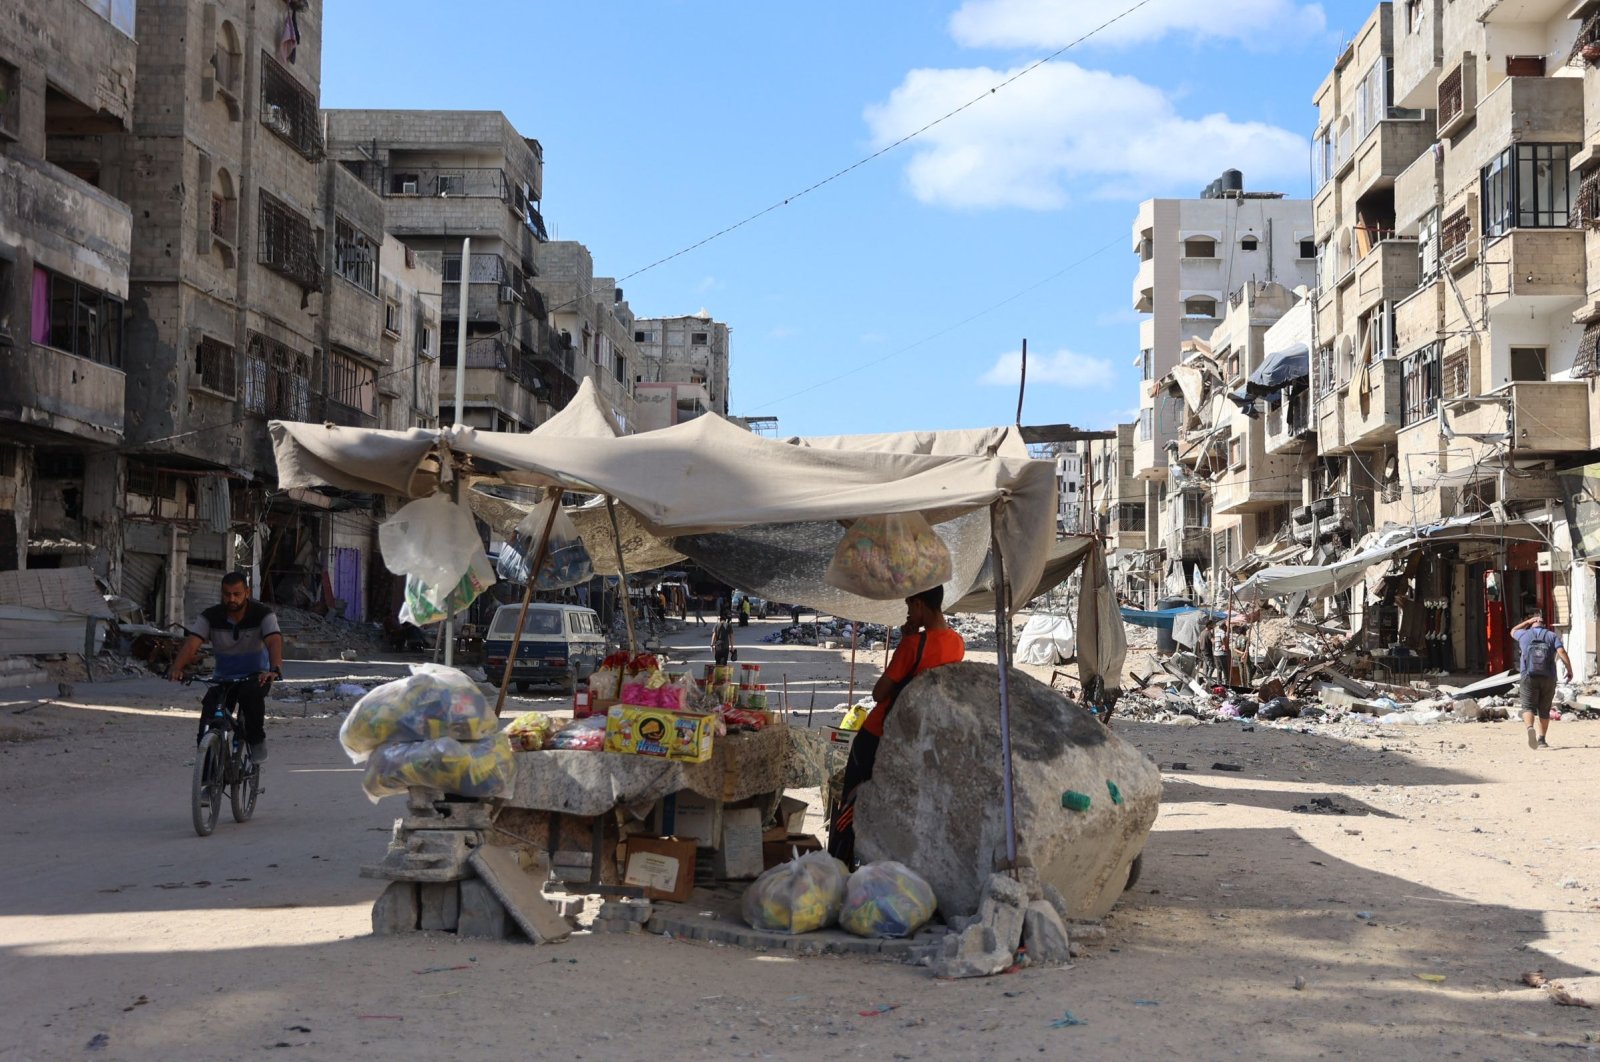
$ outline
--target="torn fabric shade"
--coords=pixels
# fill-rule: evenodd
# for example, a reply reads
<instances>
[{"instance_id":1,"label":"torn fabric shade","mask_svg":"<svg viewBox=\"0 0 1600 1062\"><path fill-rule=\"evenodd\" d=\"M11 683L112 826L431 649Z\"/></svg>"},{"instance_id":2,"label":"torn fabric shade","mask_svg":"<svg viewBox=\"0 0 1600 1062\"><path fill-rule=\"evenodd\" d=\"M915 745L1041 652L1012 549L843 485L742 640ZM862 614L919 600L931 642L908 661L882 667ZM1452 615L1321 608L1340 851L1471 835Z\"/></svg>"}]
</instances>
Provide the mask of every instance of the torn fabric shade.
<instances>
[{"instance_id":1,"label":"torn fabric shade","mask_svg":"<svg viewBox=\"0 0 1600 1062\"><path fill-rule=\"evenodd\" d=\"M1249 376L1246 386L1246 395L1266 395L1282 389L1292 383L1309 377L1309 349L1305 344L1297 343L1285 349L1269 354L1254 373Z\"/></svg>"}]
</instances>

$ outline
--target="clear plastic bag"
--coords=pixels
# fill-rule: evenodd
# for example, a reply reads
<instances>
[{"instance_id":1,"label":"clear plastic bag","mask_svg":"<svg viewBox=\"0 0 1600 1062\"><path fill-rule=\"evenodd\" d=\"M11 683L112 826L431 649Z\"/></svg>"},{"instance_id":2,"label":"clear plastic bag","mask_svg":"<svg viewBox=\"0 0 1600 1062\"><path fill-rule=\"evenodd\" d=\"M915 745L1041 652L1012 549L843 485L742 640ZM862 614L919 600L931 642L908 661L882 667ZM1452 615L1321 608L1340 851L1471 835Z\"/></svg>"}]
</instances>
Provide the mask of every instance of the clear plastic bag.
<instances>
[{"instance_id":1,"label":"clear plastic bag","mask_svg":"<svg viewBox=\"0 0 1600 1062\"><path fill-rule=\"evenodd\" d=\"M823 851L813 851L789 862L768 869L746 889L741 902L742 916L753 928L799 934L823 928L836 922L842 904L848 872L845 865Z\"/></svg>"},{"instance_id":2,"label":"clear plastic bag","mask_svg":"<svg viewBox=\"0 0 1600 1062\"><path fill-rule=\"evenodd\" d=\"M550 544L539 570L535 585L538 590L557 590L588 581L593 575L592 560L570 517L558 509L554 522L550 527ZM501 549L496 562L496 573L503 579L521 584L526 584L532 559L537 553L541 535L550 516L550 506L558 504L558 499L547 499L535 507L517 526L510 541Z\"/></svg>"},{"instance_id":3,"label":"clear plastic bag","mask_svg":"<svg viewBox=\"0 0 1600 1062\"><path fill-rule=\"evenodd\" d=\"M543 749L547 741L556 728L550 716L538 711L529 711L518 716L506 727L504 732L514 748L524 751L538 751Z\"/></svg>"},{"instance_id":4,"label":"clear plastic bag","mask_svg":"<svg viewBox=\"0 0 1600 1062\"><path fill-rule=\"evenodd\" d=\"M866 937L909 937L931 919L937 904L933 891L927 882L903 864L893 861L882 861L861 866L848 880L839 917L840 927L855 935Z\"/></svg>"},{"instance_id":5,"label":"clear plastic bag","mask_svg":"<svg viewBox=\"0 0 1600 1062\"><path fill-rule=\"evenodd\" d=\"M949 549L920 513L912 512L856 519L845 532L824 575L824 581L829 585L861 597L884 600L900 598L944 584L953 577L953 561Z\"/></svg>"},{"instance_id":6,"label":"clear plastic bag","mask_svg":"<svg viewBox=\"0 0 1600 1062\"><path fill-rule=\"evenodd\" d=\"M514 773L513 751L507 737L498 733L479 741L466 744L450 738L385 745L375 750L368 759L362 782L363 789L374 803L384 796L404 793L411 786L439 789L449 794L477 798L503 797L509 793Z\"/></svg>"},{"instance_id":7,"label":"clear plastic bag","mask_svg":"<svg viewBox=\"0 0 1600 1062\"><path fill-rule=\"evenodd\" d=\"M494 569L480 550L473 558L466 572L447 594L443 588L424 583L417 575L406 575L404 597L399 616L401 622L423 626L444 621L451 612L460 613L495 583Z\"/></svg>"},{"instance_id":8,"label":"clear plastic bag","mask_svg":"<svg viewBox=\"0 0 1600 1062\"><path fill-rule=\"evenodd\" d=\"M354 763L364 763L375 749L391 744L449 738L472 743L495 733L499 722L477 684L457 669L433 664L412 665L412 675L375 687L354 704L340 728L340 741Z\"/></svg>"},{"instance_id":9,"label":"clear plastic bag","mask_svg":"<svg viewBox=\"0 0 1600 1062\"><path fill-rule=\"evenodd\" d=\"M470 511L441 493L409 503L378 527L379 544L385 564L392 573L416 577L420 584L431 587L454 587L467 572L475 557L482 557L484 549Z\"/></svg>"}]
</instances>

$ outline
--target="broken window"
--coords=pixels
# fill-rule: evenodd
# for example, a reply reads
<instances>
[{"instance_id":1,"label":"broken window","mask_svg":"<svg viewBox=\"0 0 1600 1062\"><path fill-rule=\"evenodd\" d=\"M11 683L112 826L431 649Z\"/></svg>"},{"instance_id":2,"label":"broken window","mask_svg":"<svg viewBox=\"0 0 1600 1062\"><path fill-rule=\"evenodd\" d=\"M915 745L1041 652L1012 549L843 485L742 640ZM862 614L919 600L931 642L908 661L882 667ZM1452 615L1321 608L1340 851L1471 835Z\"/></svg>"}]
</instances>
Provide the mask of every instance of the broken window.
<instances>
[{"instance_id":1,"label":"broken window","mask_svg":"<svg viewBox=\"0 0 1600 1062\"><path fill-rule=\"evenodd\" d=\"M1548 379L1547 366L1547 350L1543 347L1511 347L1509 351L1510 367L1510 379L1514 381L1544 381Z\"/></svg>"},{"instance_id":2,"label":"broken window","mask_svg":"<svg viewBox=\"0 0 1600 1062\"><path fill-rule=\"evenodd\" d=\"M1403 395L1402 426L1411 425L1432 416L1435 412L1440 394L1441 378L1440 351L1443 344L1436 342L1404 358L1403 364Z\"/></svg>"},{"instance_id":3,"label":"broken window","mask_svg":"<svg viewBox=\"0 0 1600 1062\"><path fill-rule=\"evenodd\" d=\"M1240 246L1242 251L1257 251L1259 244L1258 238L1252 235L1247 235L1241 239Z\"/></svg>"},{"instance_id":4,"label":"broken window","mask_svg":"<svg viewBox=\"0 0 1600 1062\"><path fill-rule=\"evenodd\" d=\"M259 194L260 202L258 244L258 261L309 291L321 291L321 277L314 235L309 220L263 189Z\"/></svg>"},{"instance_id":5,"label":"broken window","mask_svg":"<svg viewBox=\"0 0 1600 1062\"><path fill-rule=\"evenodd\" d=\"M323 148L318 107L315 95L306 89L270 55L262 52L261 122L306 158L314 161L322 156Z\"/></svg>"},{"instance_id":6,"label":"broken window","mask_svg":"<svg viewBox=\"0 0 1600 1062\"><path fill-rule=\"evenodd\" d=\"M691 345L700 346L708 345L708 333L704 332L696 332L691 334Z\"/></svg>"},{"instance_id":7,"label":"broken window","mask_svg":"<svg viewBox=\"0 0 1600 1062\"><path fill-rule=\"evenodd\" d=\"M35 266L33 288L31 338L33 343L50 347L113 367L121 368L124 310L121 299L60 274Z\"/></svg>"},{"instance_id":8,"label":"broken window","mask_svg":"<svg viewBox=\"0 0 1600 1062\"><path fill-rule=\"evenodd\" d=\"M1216 257L1216 240L1206 237L1192 237L1184 241L1183 248L1183 257L1207 259Z\"/></svg>"},{"instance_id":9,"label":"broken window","mask_svg":"<svg viewBox=\"0 0 1600 1062\"><path fill-rule=\"evenodd\" d=\"M384 309L384 331L392 337L399 337L401 330L400 306L395 301L386 299Z\"/></svg>"},{"instance_id":10,"label":"broken window","mask_svg":"<svg viewBox=\"0 0 1600 1062\"><path fill-rule=\"evenodd\" d=\"M1184 316L1189 317L1212 318L1217 317L1217 300L1209 296L1192 296L1184 300Z\"/></svg>"},{"instance_id":11,"label":"broken window","mask_svg":"<svg viewBox=\"0 0 1600 1062\"><path fill-rule=\"evenodd\" d=\"M371 295L376 293L377 273L377 251L373 241L343 218L335 218L335 272Z\"/></svg>"},{"instance_id":12,"label":"broken window","mask_svg":"<svg viewBox=\"0 0 1600 1062\"><path fill-rule=\"evenodd\" d=\"M1467 396L1470 388L1470 363L1469 350L1460 350L1444 357L1441 366L1441 397L1447 399Z\"/></svg>"},{"instance_id":13,"label":"broken window","mask_svg":"<svg viewBox=\"0 0 1600 1062\"><path fill-rule=\"evenodd\" d=\"M235 352L231 346L209 336L203 336L197 344L193 380L195 384L208 390L233 398L237 389Z\"/></svg>"},{"instance_id":14,"label":"broken window","mask_svg":"<svg viewBox=\"0 0 1600 1062\"><path fill-rule=\"evenodd\" d=\"M334 351L330 357L327 396L332 401L368 416L375 414L376 400L376 374L374 369L348 353Z\"/></svg>"},{"instance_id":15,"label":"broken window","mask_svg":"<svg viewBox=\"0 0 1600 1062\"><path fill-rule=\"evenodd\" d=\"M1317 258L1317 248L1314 240L1310 238L1304 238L1299 241L1299 248L1298 257L1303 260Z\"/></svg>"}]
</instances>

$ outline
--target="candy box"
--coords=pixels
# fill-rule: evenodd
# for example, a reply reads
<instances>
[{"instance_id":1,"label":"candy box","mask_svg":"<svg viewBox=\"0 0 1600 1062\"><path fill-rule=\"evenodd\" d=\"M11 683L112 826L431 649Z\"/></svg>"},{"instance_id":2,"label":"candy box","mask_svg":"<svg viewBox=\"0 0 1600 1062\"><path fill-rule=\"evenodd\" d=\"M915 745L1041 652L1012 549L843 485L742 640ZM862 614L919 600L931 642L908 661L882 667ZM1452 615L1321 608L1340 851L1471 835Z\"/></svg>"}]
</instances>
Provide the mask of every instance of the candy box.
<instances>
[{"instance_id":1,"label":"candy box","mask_svg":"<svg viewBox=\"0 0 1600 1062\"><path fill-rule=\"evenodd\" d=\"M676 712L659 708L642 707L623 704L612 707L607 712L604 750L608 752L656 757L694 763L704 762L711 757L715 730L716 716L707 714Z\"/></svg>"}]
</instances>

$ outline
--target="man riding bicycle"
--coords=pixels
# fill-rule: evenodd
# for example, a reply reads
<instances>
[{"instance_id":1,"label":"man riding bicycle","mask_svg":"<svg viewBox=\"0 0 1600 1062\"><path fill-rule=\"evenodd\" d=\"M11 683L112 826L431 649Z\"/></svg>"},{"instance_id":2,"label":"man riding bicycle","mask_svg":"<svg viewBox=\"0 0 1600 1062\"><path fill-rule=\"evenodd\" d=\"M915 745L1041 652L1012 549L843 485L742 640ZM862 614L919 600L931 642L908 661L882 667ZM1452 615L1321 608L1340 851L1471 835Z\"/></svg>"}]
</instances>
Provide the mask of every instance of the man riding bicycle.
<instances>
[{"instance_id":1,"label":"man riding bicycle","mask_svg":"<svg viewBox=\"0 0 1600 1062\"><path fill-rule=\"evenodd\" d=\"M203 643L210 639L216 660L214 678L227 682L250 678L258 681L237 683L238 701L251 756L258 764L267 758L264 724L266 693L274 679L281 679L283 640L277 619L270 607L250 597L248 580L242 572L232 571L222 578L221 603L205 610L192 625L167 677L180 682L187 667L196 659ZM206 693L201 706L200 736L205 734L206 721L214 712L229 686L215 685Z\"/></svg>"}]
</instances>

